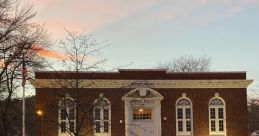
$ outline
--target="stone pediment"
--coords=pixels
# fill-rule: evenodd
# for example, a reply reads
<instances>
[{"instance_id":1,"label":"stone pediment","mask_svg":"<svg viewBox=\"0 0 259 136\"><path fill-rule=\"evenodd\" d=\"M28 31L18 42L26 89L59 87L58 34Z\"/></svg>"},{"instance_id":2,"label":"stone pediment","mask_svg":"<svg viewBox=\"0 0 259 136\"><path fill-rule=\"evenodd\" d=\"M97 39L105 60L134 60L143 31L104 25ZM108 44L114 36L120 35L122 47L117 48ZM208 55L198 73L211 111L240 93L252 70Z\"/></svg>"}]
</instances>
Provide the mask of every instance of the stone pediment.
<instances>
[{"instance_id":1,"label":"stone pediment","mask_svg":"<svg viewBox=\"0 0 259 136\"><path fill-rule=\"evenodd\" d=\"M163 96L161 94L154 90L149 88L145 88L145 87L143 88L137 88L133 90L132 90L126 94L122 97L123 100L128 99L154 99L158 98L159 99L163 99Z\"/></svg>"}]
</instances>

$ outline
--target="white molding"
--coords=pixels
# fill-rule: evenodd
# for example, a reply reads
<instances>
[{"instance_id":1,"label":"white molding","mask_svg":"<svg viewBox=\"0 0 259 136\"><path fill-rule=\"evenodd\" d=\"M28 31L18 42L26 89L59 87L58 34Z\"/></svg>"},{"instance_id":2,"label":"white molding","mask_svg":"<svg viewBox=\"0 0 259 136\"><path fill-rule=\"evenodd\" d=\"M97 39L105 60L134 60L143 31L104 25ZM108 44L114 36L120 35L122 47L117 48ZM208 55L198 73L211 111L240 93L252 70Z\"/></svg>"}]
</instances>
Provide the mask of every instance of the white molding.
<instances>
[{"instance_id":1,"label":"white molding","mask_svg":"<svg viewBox=\"0 0 259 136\"><path fill-rule=\"evenodd\" d=\"M109 106L105 107L102 109L100 109L100 126L103 126L103 127L100 127L100 133L96 133L95 128L95 109L98 107L94 107L93 110L93 128L94 136L111 136L111 104L110 102L107 98L103 97L105 98L101 98L108 102ZM109 109L109 131L108 133L106 132L102 132L104 131L104 126L103 124L104 120L103 117L104 109ZM99 99L96 99L93 104L94 106L95 104Z\"/></svg>"},{"instance_id":2,"label":"white molding","mask_svg":"<svg viewBox=\"0 0 259 136\"><path fill-rule=\"evenodd\" d=\"M227 132L226 124L227 122L226 117L227 119L226 114L227 116L226 111L226 104L224 100L224 99L219 96L219 93L215 93L215 96L211 98L208 104L209 118L209 135L213 136L216 135L222 136L226 136ZM219 126L218 111L219 108L223 108L224 112L223 115L224 117L223 119L224 123L223 121L224 125L224 131L219 131ZM211 131L211 121L210 116L211 118L210 108L215 108L215 127L216 131ZM214 99L216 98L219 99L223 102L224 105L217 105L219 106L215 105L217 106L213 105L211 107L210 102Z\"/></svg>"},{"instance_id":3,"label":"white molding","mask_svg":"<svg viewBox=\"0 0 259 136\"><path fill-rule=\"evenodd\" d=\"M82 79L79 84L79 88L139 88L144 86L148 88L246 88L254 81L252 80L244 80L246 79L240 80L112 80L114 79L106 80L94 80ZM74 85L70 85L77 82L74 81L76 80L70 79L36 79L34 80L30 80L30 81L35 88L73 88Z\"/></svg>"},{"instance_id":4,"label":"white molding","mask_svg":"<svg viewBox=\"0 0 259 136\"><path fill-rule=\"evenodd\" d=\"M135 126L141 125L141 123L145 123L150 122L153 127L154 132L152 136L160 136L162 135L161 128L161 103L160 103L163 98L163 97L161 94L154 90L149 88L144 88L151 92L155 96L152 98L144 98L146 97L140 98L131 97L130 98L131 94L138 92L140 88L137 88L130 91L122 97L122 101L123 99L125 102L125 136L135 136L134 134L132 135L131 132L134 128L134 124L138 124ZM148 121L134 121L132 115L132 110L135 108L148 108L152 109L152 119Z\"/></svg>"},{"instance_id":5,"label":"white molding","mask_svg":"<svg viewBox=\"0 0 259 136\"><path fill-rule=\"evenodd\" d=\"M194 130L193 121L193 105L191 99L186 96L186 93L184 93L183 92L182 97L178 98L176 102L175 103L175 110L176 114L175 112L176 117L175 115L176 123L176 136L193 136L193 131L194 133L193 128ZM178 111L177 110L178 108L185 109L181 112L183 112L183 130L186 130L186 114L185 110L186 108L190 108L191 110L191 130L190 132L186 131L179 132L178 129L178 113L177 113ZM189 100L189 101L191 105L189 106L178 106L177 104L179 100L182 100L180 99L185 99Z\"/></svg>"},{"instance_id":6,"label":"white molding","mask_svg":"<svg viewBox=\"0 0 259 136\"><path fill-rule=\"evenodd\" d=\"M61 122L64 121L66 124L66 129L69 129L70 126L68 117L66 117L66 120L62 120L61 119L61 102L66 99L71 99L69 100L76 101L73 98L66 94L66 96L62 98L59 102L58 107L58 125L59 123L58 128L58 136L71 136L72 134L73 133L69 134L70 133L66 131L70 131L70 130L65 131L67 132L61 132ZM73 121L74 123L74 129L76 129L77 125L76 127L77 123L76 125L76 105L77 107L76 103L74 103L74 107L73 105L74 111L74 120L70 120L70 122ZM68 108L66 105L65 110L66 108L66 112L68 115L66 116L69 116L70 112L68 111L72 108Z\"/></svg>"}]
</instances>

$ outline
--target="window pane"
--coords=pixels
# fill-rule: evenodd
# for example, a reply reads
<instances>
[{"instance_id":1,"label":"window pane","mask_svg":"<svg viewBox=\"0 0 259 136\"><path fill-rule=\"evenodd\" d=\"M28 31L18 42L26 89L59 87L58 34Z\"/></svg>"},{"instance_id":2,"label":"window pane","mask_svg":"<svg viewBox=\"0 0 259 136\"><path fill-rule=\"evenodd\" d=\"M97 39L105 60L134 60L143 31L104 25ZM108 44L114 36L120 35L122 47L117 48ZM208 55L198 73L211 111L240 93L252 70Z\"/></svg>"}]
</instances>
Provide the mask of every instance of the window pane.
<instances>
[{"instance_id":1,"label":"window pane","mask_svg":"<svg viewBox=\"0 0 259 136\"><path fill-rule=\"evenodd\" d=\"M183 131L183 122L182 121L178 121L178 131Z\"/></svg>"},{"instance_id":2,"label":"window pane","mask_svg":"<svg viewBox=\"0 0 259 136\"><path fill-rule=\"evenodd\" d=\"M183 119L183 110L179 108L177 110L177 118L179 119Z\"/></svg>"},{"instance_id":3,"label":"window pane","mask_svg":"<svg viewBox=\"0 0 259 136\"><path fill-rule=\"evenodd\" d=\"M216 131L216 128L215 121L211 121L211 131Z\"/></svg>"},{"instance_id":4,"label":"window pane","mask_svg":"<svg viewBox=\"0 0 259 136\"><path fill-rule=\"evenodd\" d=\"M96 125L95 129L96 133L100 133L100 122L98 121L94 124Z\"/></svg>"},{"instance_id":5,"label":"window pane","mask_svg":"<svg viewBox=\"0 0 259 136\"><path fill-rule=\"evenodd\" d=\"M133 119L136 120L150 120L152 117L152 109L133 109Z\"/></svg>"},{"instance_id":6,"label":"window pane","mask_svg":"<svg viewBox=\"0 0 259 136\"><path fill-rule=\"evenodd\" d=\"M74 122L70 122L69 126L70 124L70 132L74 132Z\"/></svg>"},{"instance_id":7,"label":"window pane","mask_svg":"<svg viewBox=\"0 0 259 136\"><path fill-rule=\"evenodd\" d=\"M219 131L224 131L224 124L223 120L219 120Z\"/></svg>"},{"instance_id":8,"label":"window pane","mask_svg":"<svg viewBox=\"0 0 259 136\"><path fill-rule=\"evenodd\" d=\"M104 109L103 112L103 119L105 120L109 120L109 109Z\"/></svg>"},{"instance_id":9,"label":"window pane","mask_svg":"<svg viewBox=\"0 0 259 136\"><path fill-rule=\"evenodd\" d=\"M67 132L66 131L66 122L63 122L62 120L61 124L60 128L61 126L61 133Z\"/></svg>"},{"instance_id":10,"label":"window pane","mask_svg":"<svg viewBox=\"0 0 259 136\"><path fill-rule=\"evenodd\" d=\"M69 109L69 118L70 120L74 120L75 116L75 112L74 108L70 108L72 109Z\"/></svg>"},{"instance_id":11,"label":"window pane","mask_svg":"<svg viewBox=\"0 0 259 136\"><path fill-rule=\"evenodd\" d=\"M67 109L63 108L61 110L61 120L66 120L66 110Z\"/></svg>"},{"instance_id":12,"label":"window pane","mask_svg":"<svg viewBox=\"0 0 259 136\"><path fill-rule=\"evenodd\" d=\"M100 109L95 109L95 120L100 120Z\"/></svg>"},{"instance_id":13,"label":"window pane","mask_svg":"<svg viewBox=\"0 0 259 136\"><path fill-rule=\"evenodd\" d=\"M220 108L219 107L218 112L219 119L223 119L224 117L224 115L223 108Z\"/></svg>"},{"instance_id":14,"label":"window pane","mask_svg":"<svg viewBox=\"0 0 259 136\"><path fill-rule=\"evenodd\" d=\"M210 117L211 119L215 119L215 108L210 108Z\"/></svg>"},{"instance_id":15,"label":"window pane","mask_svg":"<svg viewBox=\"0 0 259 136\"><path fill-rule=\"evenodd\" d=\"M191 121L186 121L186 131L191 131Z\"/></svg>"},{"instance_id":16,"label":"window pane","mask_svg":"<svg viewBox=\"0 0 259 136\"><path fill-rule=\"evenodd\" d=\"M190 108L186 108L186 119L191 119L191 109Z\"/></svg>"},{"instance_id":17,"label":"window pane","mask_svg":"<svg viewBox=\"0 0 259 136\"><path fill-rule=\"evenodd\" d=\"M104 121L104 132L109 132L109 122L108 121Z\"/></svg>"}]
</instances>

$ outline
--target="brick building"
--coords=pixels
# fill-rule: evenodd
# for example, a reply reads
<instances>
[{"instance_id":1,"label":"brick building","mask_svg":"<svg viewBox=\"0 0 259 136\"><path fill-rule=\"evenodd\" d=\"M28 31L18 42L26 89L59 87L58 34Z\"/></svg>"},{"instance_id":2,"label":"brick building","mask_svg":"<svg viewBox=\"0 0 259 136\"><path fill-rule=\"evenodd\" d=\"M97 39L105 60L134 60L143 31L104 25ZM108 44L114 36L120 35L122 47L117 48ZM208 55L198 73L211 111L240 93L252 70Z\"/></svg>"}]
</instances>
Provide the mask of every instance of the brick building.
<instances>
[{"instance_id":1,"label":"brick building","mask_svg":"<svg viewBox=\"0 0 259 136\"><path fill-rule=\"evenodd\" d=\"M199 136L244 136L248 135L247 120L247 87L253 80L246 80L246 72L211 72L183 73L168 72L165 70L135 70L126 69L115 72L82 72L78 73L72 72L36 72L33 84L36 89L36 109L44 111L43 117L36 117L36 135L40 136L42 133L47 136L68 136L70 132L75 132L80 129L80 135L99 136Z\"/></svg>"}]
</instances>

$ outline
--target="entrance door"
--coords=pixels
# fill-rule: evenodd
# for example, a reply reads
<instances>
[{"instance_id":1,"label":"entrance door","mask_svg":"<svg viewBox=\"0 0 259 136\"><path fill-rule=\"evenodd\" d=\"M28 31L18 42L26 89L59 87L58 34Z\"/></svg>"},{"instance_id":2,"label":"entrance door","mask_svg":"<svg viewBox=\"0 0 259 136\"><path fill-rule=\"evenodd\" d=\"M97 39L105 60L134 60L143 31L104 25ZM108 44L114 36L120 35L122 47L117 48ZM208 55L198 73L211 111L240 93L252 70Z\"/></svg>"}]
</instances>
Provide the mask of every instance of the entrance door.
<instances>
[{"instance_id":1,"label":"entrance door","mask_svg":"<svg viewBox=\"0 0 259 136\"><path fill-rule=\"evenodd\" d=\"M146 121L140 122L142 121L136 121L138 122L133 122L132 131L130 136L155 136L154 133L154 125L153 121L145 122Z\"/></svg>"},{"instance_id":2,"label":"entrance door","mask_svg":"<svg viewBox=\"0 0 259 136\"><path fill-rule=\"evenodd\" d=\"M137 88L133 90L124 95L122 99L125 101L125 136L161 136L161 103L160 103L163 98L163 96L154 90L149 88Z\"/></svg>"},{"instance_id":3,"label":"entrance door","mask_svg":"<svg viewBox=\"0 0 259 136\"><path fill-rule=\"evenodd\" d=\"M154 121L152 117L153 113L153 109L151 108L143 108L137 107L139 108L133 108L132 113L133 111L132 126L132 135L135 136L154 136Z\"/></svg>"}]
</instances>

